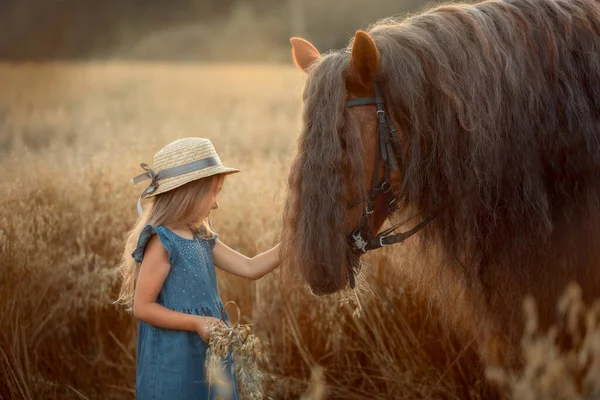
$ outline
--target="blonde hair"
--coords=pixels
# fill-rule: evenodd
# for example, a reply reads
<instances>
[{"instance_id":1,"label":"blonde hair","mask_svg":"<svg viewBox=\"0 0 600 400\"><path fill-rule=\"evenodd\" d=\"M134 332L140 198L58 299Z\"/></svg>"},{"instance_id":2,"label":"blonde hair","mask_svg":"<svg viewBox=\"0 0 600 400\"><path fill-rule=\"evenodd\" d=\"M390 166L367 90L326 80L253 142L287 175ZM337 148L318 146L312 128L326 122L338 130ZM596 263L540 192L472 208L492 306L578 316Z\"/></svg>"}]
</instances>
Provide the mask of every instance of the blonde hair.
<instances>
[{"instance_id":1,"label":"blonde hair","mask_svg":"<svg viewBox=\"0 0 600 400\"><path fill-rule=\"evenodd\" d=\"M150 205L143 215L139 216L133 229L126 234L125 245L121 260L116 269L116 273L121 282L119 295L115 303L125 305L128 310L132 310L136 282L139 270L139 265L132 257L132 253L136 247L140 233L145 226L149 224L155 226L163 225L184 226L188 227L201 237L207 239L213 238L215 234L207 220L200 215L200 206L204 201L209 193L221 184L225 177L222 173L196 180L150 198Z\"/></svg>"}]
</instances>

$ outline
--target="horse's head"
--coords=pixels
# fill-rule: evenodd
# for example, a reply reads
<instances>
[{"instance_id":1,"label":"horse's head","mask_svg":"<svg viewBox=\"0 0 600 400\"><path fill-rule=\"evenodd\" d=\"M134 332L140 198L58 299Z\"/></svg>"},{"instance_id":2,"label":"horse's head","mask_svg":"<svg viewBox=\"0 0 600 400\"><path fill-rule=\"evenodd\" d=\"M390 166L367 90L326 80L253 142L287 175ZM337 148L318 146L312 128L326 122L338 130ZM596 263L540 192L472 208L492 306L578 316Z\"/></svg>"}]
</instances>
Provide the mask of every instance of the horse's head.
<instances>
[{"instance_id":1,"label":"horse's head","mask_svg":"<svg viewBox=\"0 0 600 400\"><path fill-rule=\"evenodd\" d=\"M284 252L290 262L307 282L315 294L328 294L353 284L360 257L366 250L378 247L380 238L377 233L395 204L393 193L400 181L401 163L400 145L393 121L385 113L382 95L376 80L380 56L374 41L366 32L358 31L349 50L323 56L308 40L291 38L293 59L298 68L308 75L304 93L303 127L297 155L291 169L289 180L290 193L284 215Z\"/></svg>"}]
</instances>

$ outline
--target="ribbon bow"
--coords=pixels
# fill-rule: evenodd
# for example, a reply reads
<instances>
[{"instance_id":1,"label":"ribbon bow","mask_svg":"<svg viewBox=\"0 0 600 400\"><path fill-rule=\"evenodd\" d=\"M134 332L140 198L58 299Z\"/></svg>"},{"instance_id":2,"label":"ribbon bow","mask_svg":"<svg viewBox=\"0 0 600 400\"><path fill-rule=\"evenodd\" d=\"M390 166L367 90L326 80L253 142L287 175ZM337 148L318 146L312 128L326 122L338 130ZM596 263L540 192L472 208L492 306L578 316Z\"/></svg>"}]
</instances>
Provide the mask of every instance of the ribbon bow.
<instances>
[{"instance_id":1,"label":"ribbon bow","mask_svg":"<svg viewBox=\"0 0 600 400\"><path fill-rule=\"evenodd\" d=\"M131 180L132 184L135 185L142 181L149 179L152 180L150 184L140 195L138 199L137 206L138 214L141 215L143 214L141 203L142 199L146 197L150 194L154 192L159 186L158 181L160 178L159 174L154 172L151 167L144 163L139 164L146 172L143 173L135 177Z\"/></svg>"},{"instance_id":2,"label":"ribbon bow","mask_svg":"<svg viewBox=\"0 0 600 400\"><path fill-rule=\"evenodd\" d=\"M146 171L131 180L134 185L144 180L150 179L151 181L149 187L144 190L139 197L137 207L139 215L144 214L141 205L141 200L157 190L159 180L181 175L191 172L201 170L210 167L220 165L220 159L216 156L212 156L201 159L192 161L188 163L164 169L156 173L145 162L139 165Z\"/></svg>"}]
</instances>

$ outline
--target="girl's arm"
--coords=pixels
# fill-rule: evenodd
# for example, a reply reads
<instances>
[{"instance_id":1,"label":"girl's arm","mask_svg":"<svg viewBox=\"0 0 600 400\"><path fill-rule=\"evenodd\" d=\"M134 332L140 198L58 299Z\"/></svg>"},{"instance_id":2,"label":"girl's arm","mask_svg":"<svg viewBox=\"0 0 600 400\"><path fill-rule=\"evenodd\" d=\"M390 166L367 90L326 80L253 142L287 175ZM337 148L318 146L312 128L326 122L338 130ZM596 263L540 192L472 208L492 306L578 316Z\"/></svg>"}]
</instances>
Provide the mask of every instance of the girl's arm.
<instances>
[{"instance_id":1,"label":"girl's arm","mask_svg":"<svg viewBox=\"0 0 600 400\"><path fill-rule=\"evenodd\" d=\"M279 266L280 262L280 257L279 253L280 243L271 249L252 258L247 257L230 248L217 239L216 243L213 249L213 258L216 266L225 271L238 276L254 280L259 279Z\"/></svg>"},{"instance_id":2,"label":"girl's arm","mask_svg":"<svg viewBox=\"0 0 600 400\"><path fill-rule=\"evenodd\" d=\"M171 310L157 303L156 300L170 269L170 265L167 252L156 235L152 235L146 247L136 284L133 308L133 315L140 320L161 328L197 332L203 339L208 340L209 336L209 324L220 322L216 318L191 315Z\"/></svg>"}]
</instances>

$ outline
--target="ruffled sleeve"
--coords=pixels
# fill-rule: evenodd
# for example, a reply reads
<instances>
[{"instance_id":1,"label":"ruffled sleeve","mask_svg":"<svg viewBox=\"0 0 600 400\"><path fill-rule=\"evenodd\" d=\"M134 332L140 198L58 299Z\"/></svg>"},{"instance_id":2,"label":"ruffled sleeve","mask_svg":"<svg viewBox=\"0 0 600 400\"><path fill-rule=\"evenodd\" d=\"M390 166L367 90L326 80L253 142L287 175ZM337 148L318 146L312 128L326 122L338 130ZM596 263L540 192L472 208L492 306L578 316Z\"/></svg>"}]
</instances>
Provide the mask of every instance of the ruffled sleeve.
<instances>
[{"instance_id":1,"label":"ruffled sleeve","mask_svg":"<svg viewBox=\"0 0 600 400\"><path fill-rule=\"evenodd\" d=\"M137 245L135 249L131 255L134 260L138 263L142 262L146 246L152 235L157 234L163 246L167 250L169 257L169 262L172 262L172 257L171 244L167 237L160 230L160 229L151 225L146 225L142 230L139 237Z\"/></svg>"},{"instance_id":2,"label":"ruffled sleeve","mask_svg":"<svg viewBox=\"0 0 600 400\"><path fill-rule=\"evenodd\" d=\"M216 242L218 238L218 234L217 233L213 231L214 233L212 238L207 240L209 244L211 249L214 249Z\"/></svg>"},{"instance_id":3,"label":"ruffled sleeve","mask_svg":"<svg viewBox=\"0 0 600 400\"><path fill-rule=\"evenodd\" d=\"M211 249L213 249L215 247L217 239L218 239L218 233L213 227L210 222L210 220L206 221L208 222L209 227L213 234L211 239L207 239L207 240L209 243Z\"/></svg>"}]
</instances>

